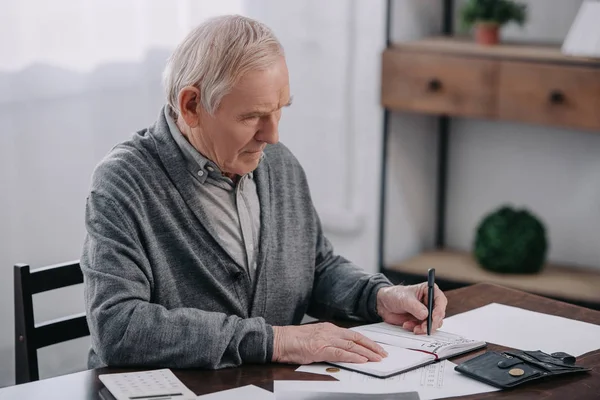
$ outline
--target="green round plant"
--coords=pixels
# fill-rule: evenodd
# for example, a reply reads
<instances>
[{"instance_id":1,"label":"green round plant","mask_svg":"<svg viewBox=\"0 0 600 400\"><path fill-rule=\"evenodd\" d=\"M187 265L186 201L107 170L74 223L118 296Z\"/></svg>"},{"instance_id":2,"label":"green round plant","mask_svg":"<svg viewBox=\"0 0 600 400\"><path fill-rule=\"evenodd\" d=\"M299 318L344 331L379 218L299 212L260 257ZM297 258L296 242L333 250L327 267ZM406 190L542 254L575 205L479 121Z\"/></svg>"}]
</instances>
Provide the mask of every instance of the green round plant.
<instances>
[{"instance_id":1,"label":"green round plant","mask_svg":"<svg viewBox=\"0 0 600 400\"><path fill-rule=\"evenodd\" d=\"M545 227L537 217L525 209L518 210L508 206L504 206L484 217L477 228L474 246L474 257L483 268L491 271L503 273L520 273L524 274L540 272L546 259L548 244Z\"/></svg>"}]
</instances>

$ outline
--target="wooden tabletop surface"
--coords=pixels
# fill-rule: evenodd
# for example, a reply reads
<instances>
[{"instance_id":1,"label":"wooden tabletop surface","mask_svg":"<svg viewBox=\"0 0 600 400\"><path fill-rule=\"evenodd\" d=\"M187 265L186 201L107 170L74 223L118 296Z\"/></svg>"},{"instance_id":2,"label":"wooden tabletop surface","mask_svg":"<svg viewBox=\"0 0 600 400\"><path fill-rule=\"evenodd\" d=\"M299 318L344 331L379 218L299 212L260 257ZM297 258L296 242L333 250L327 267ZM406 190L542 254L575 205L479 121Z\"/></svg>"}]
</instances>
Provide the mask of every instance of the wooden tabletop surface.
<instances>
[{"instance_id":1,"label":"wooden tabletop surface","mask_svg":"<svg viewBox=\"0 0 600 400\"><path fill-rule=\"evenodd\" d=\"M600 312L552 300L515 290L488 284L478 284L447 292L449 303L447 310L447 317L495 302L569 318L600 325ZM325 376L295 372L297 365L270 365L247 365L242 367L216 371L198 370L173 370L176 376L188 387L198 395L251 384L272 390L273 380L334 380ZM508 398L513 399L600 399L600 349L578 357L578 363L593 368L590 373L555 378L550 381L534 383L510 390L460 397L466 399ZM131 372L132 369L102 368L46 379L31 383L0 389L0 400L11 399L60 399L95 400L100 399L99 392L103 386L97 377L100 374L118 372ZM487 348L452 359L456 364L489 350L501 350L505 348L490 343Z\"/></svg>"}]
</instances>

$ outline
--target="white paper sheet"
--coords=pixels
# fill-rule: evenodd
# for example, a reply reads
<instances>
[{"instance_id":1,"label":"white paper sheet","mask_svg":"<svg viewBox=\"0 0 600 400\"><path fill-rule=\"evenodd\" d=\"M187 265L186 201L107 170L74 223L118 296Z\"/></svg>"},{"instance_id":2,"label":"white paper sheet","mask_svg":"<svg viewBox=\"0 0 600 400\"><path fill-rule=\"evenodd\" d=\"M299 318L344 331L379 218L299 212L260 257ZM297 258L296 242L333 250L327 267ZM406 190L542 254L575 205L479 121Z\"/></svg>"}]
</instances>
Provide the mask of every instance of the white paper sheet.
<instances>
[{"instance_id":1,"label":"white paper sheet","mask_svg":"<svg viewBox=\"0 0 600 400\"><path fill-rule=\"evenodd\" d=\"M205 395L198 396L197 399L204 400L237 400L241 399L252 400L274 400L275 398L274 393L271 392L253 385L248 385L242 387L221 391Z\"/></svg>"},{"instance_id":2,"label":"white paper sheet","mask_svg":"<svg viewBox=\"0 0 600 400\"><path fill-rule=\"evenodd\" d=\"M454 370L455 364L446 360L385 379L374 378L360 373L343 370L333 373L326 372L327 364L314 364L300 367L295 371L327 375L331 376L347 384L370 388L387 387L387 390L418 391L421 400L428 399L436 399L497 391L495 387L482 383L462 375Z\"/></svg>"},{"instance_id":3,"label":"white paper sheet","mask_svg":"<svg viewBox=\"0 0 600 400\"><path fill-rule=\"evenodd\" d=\"M576 357L586 353L600 348L600 326L571 319L544 314L501 304L494 303L444 319L443 327L445 331L505 346L523 350L541 350L548 353L563 351Z\"/></svg>"}]
</instances>

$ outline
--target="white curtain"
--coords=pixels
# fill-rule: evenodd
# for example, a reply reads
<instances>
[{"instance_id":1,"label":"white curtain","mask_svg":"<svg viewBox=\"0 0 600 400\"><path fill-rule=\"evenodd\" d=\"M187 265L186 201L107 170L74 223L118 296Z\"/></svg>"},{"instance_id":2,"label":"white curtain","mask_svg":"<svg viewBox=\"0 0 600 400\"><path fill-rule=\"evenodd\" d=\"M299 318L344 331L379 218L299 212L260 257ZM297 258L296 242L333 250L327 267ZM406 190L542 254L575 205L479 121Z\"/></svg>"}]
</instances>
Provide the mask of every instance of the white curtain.
<instances>
[{"instance_id":1,"label":"white curtain","mask_svg":"<svg viewBox=\"0 0 600 400\"><path fill-rule=\"evenodd\" d=\"M0 327L0 386L14 384L13 327L13 309L12 265L17 262L30 263L32 267L79 258L84 234L83 218L85 198L94 166L114 144L127 138L133 131L147 126L154 121L164 100L160 77L166 59L178 41L194 26L210 16L227 13L243 13L242 0L0 0L0 320L5 321ZM84 368L88 342L55 346L39 351L41 376L46 377ZM35 296L36 321L40 321L83 310L81 287Z\"/></svg>"},{"instance_id":2,"label":"white curtain","mask_svg":"<svg viewBox=\"0 0 600 400\"><path fill-rule=\"evenodd\" d=\"M2 44L0 58L0 70L18 70L37 63L46 64L78 71L90 71L100 64L119 62L140 62L148 50L154 48L170 48L187 33L192 26L209 17L225 13L242 13L242 0L52 0L2 0L0 18L0 39Z\"/></svg>"}]
</instances>

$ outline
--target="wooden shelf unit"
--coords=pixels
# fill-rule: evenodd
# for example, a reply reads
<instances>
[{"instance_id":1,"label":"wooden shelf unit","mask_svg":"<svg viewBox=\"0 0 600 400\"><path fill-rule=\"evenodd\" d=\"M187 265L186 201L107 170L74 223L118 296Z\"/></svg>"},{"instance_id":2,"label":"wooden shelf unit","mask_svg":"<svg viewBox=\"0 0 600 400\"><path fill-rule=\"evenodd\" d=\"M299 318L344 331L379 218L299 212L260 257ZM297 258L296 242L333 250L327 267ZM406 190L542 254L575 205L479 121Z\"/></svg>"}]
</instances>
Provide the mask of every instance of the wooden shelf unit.
<instances>
[{"instance_id":1,"label":"wooden shelf unit","mask_svg":"<svg viewBox=\"0 0 600 400\"><path fill-rule=\"evenodd\" d=\"M443 37L433 38L393 45L384 51L382 61L382 105L389 109L451 116L480 118L540 124L587 130L596 132L600 130L600 59L592 59L563 55L557 46L508 45L480 46L470 40Z\"/></svg>"},{"instance_id":2,"label":"wooden shelf unit","mask_svg":"<svg viewBox=\"0 0 600 400\"><path fill-rule=\"evenodd\" d=\"M380 230L380 269L397 282L414 283L424 281L428 268L434 267L439 278L449 289L479 282L490 282L516 288L600 310L600 270L547 266L542 273L534 275L504 275L488 272L479 267L469 254L444 250L445 211L450 117L474 118L561 127L596 133L600 133L600 59L573 57L561 53L559 46L545 45L504 44L494 46L481 46L468 39L444 36L403 43L390 43L382 55L381 103L385 110L384 127L384 153L387 145L389 113L395 111L413 112L434 115L439 118L438 183L436 242L437 248L395 265L384 265L385 183L387 156L383 158ZM445 16L451 15L452 0L445 0ZM446 33L451 32L451 26L447 22Z\"/></svg>"}]
</instances>

